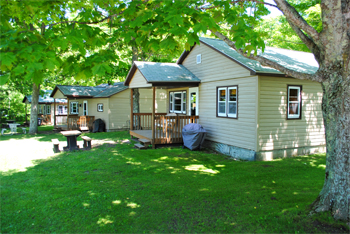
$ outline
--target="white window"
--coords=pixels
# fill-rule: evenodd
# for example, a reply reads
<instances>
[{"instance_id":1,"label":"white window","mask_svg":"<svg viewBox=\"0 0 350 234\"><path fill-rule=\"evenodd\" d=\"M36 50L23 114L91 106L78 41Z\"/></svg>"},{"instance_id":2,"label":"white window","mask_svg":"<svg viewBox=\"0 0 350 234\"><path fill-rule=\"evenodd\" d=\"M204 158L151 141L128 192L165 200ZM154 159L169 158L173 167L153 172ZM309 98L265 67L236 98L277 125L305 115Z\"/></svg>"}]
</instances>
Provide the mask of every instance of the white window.
<instances>
[{"instance_id":1,"label":"white window","mask_svg":"<svg viewBox=\"0 0 350 234\"><path fill-rule=\"evenodd\" d=\"M67 106L63 105L65 106L61 105L59 106L58 107L58 114L67 114Z\"/></svg>"},{"instance_id":2,"label":"white window","mask_svg":"<svg viewBox=\"0 0 350 234\"><path fill-rule=\"evenodd\" d=\"M103 112L103 104L97 104L97 111L99 112Z\"/></svg>"},{"instance_id":3,"label":"white window","mask_svg":"<svg viewBox=\"0 0 350 234\"><path fill-rule=\"evenodd\" d=\"M39 114L42 114L43 113L43 109L42 105L38 105L39 107Z\"/></svg>"},{"instance_id":4,"label":"white window","mask_svg":"<svg viewBox=\"0 0 350 234\"><path fill-rule=\"evenodd\" d=\"M196 58L197 65L198 64L202 63L201 62L201 54L198 54Z\"/></svg>"},{"instance_id":5,"label":"white window","mask_svg":"<svg viewBox=\"0 0 350 234\"><path fill-rule=\"evenodd\" d=\"M301 119L301 107L302 103L301 101L302 99L301 94L302 86L288 86L288 90L287 105L287 119Z\"/></svg>"},{"instance_id":6,"label":"white window","mask_svg":"<svg viewBox=\"0 0 350 234\"><path fill-rule=\"evenodd\" d=\"M237 117L237 110L238 94L237 89L238 91L238 86L232 86L228 87L218 87L217 90L217 116L222 117L238 118Z\"/></svg>"},{"instance_id":7,"label":"white window","mask_svg":"<svg viewBox=\"0 0 350 234\"><path fill-rule=\"evenodd\" d=\"M70 113L73 114L78 114L79 113L78 110L78 104L80 103L76 102L70 102Z\"/></svg>"},{"instance_id":8,"label":"white window","mask_svg":"<svg viewBox=\"0 0 350 234\"><path fill-rule=\"evenodd\" d=\"M51 105L47 105L46 109L47 113L46 111L47 114L51 114Z\"/></svg>"},{"instance_id":9,"label":"white window","mask_svg":"<svg viewBox=\"0 0 350 234\"><path fill-rule=\"evenodd\" d=\"M169 106L169 112L176 113L181 113L186 114L187 95L186 91L180 91L178 92L170 92Z\"/></svg>"}]
</instances>

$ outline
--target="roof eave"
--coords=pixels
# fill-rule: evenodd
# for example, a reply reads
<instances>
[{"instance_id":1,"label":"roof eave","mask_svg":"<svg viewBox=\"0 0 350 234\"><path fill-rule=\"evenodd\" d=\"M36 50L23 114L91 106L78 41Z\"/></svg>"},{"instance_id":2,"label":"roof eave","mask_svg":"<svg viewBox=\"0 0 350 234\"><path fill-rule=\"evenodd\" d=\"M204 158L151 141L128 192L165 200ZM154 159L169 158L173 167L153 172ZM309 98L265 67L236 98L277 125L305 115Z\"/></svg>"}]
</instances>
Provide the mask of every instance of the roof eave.
<instances>
[{"instance_id":1,"label":"roof eave","mask_svg":"<svg viewBox=\"0 0 350 234\"><path fill-rule=\"evenodd\" d=\"M124 82L124 86L129 86L131 80L137 69L137 67L134 61L132 65L132 66L127 76L125 81Z\"/></svg>"},{"instance_id":2,"label":"roof eave","mask_svg":"<svg viewBox=\"0 0 350 234\"><path fill-rule=\"evenodd\" d=\"M182 64L183 62L187 57L195 46L196 44L196 43L192 46L191 46L189 51L184 50L184 51L181 55L176 63L178 64Z\"/></svg>"}]
</instances>

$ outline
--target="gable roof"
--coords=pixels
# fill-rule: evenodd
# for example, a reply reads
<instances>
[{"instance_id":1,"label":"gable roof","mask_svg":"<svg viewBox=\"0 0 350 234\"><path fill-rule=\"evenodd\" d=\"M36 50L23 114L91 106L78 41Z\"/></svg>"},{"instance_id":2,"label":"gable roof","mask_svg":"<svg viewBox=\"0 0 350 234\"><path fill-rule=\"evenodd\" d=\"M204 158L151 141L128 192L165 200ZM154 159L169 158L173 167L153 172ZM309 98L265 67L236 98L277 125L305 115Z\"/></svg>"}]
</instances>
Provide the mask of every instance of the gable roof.
<instances>
[{"instance_id":1,"label":"gable roof","mask_svg":"<svg viewBox=\"0 0 350 234\"><path fill-rule=\"evenodd\" d=\"M54 96L58 89L64 96L69 97L91 98L102 98L109 97L122 91L129 88L125 86L124 87L123 82L119 82L112 85L107 85L107 84L95 86L80 86L62 85L58 85L56 86L51 94L51 97Z\"/></svg>"},{"instance_id":2,"label":"gable roof","mask_svg":"<svg viewBox=\"0 0 350 234\"><path fill-rule=\"evenodd\" d=\"M119 83L114 83L114 85L111 85L107 87L104 91L94 96L95 98L102 97L109 97L120 92L125 90L129 88L126 86L124 86L123 82L117 82Z\"/></svg>"},{"instance_id":3,"label":"gable roof","mask_svg":"<svg viewBox=\"0 0 350 234\"><path fill-rule=\"evenodd\" d=\"M312 53L303 52L284 49L270 47L266 47L263 54L259 49L258 54L268 59L278 63L283 66L287 68L295 71L304 73L313 74L317 71L319 66ZM246 58L229 46L222 40L209 38L199 37L200 42L206 45L220 53L244 67L252 72L252 74L262 74L266 73L283 74L279 71L273 68L261 65L260 62ZM191 51L185 51L180 57L177 63L180 64L183 62L190 52Z\"/></svg>"},{"instance_id":4,"label":"gable roof","mask_svg":"<svg viewBox=\"0 0 350 234\"><path fill-rule=\"evenodd\" d=\"M55 102L54 98L50 97L52 90L42 90L44 93L44 95L39 95L39 98L38 103L41 104L50 104ZM27 100L30 104L32 101L32 95L29 95L25 96L22 102L25 103ZM65 99L56 99L56 103L67 103L67 100Z\"/></svg>"},{"instance_id":5,"label":"gable roof","mask_svg":"<svg viewBox=\"0 0 350 234\"><path fill-rule=\"evenodd\" d=\"M171 63L167 63L145 62L135 61L131 69L128 74L124 84L128 86L137 69L138 69L145 79L146 79L147 83L151 83L154 86L167 84L182 83L192 83L196 84L200 83L200 79L199 79L191 72L181 64Z\"/></svg>"}]
</instances>

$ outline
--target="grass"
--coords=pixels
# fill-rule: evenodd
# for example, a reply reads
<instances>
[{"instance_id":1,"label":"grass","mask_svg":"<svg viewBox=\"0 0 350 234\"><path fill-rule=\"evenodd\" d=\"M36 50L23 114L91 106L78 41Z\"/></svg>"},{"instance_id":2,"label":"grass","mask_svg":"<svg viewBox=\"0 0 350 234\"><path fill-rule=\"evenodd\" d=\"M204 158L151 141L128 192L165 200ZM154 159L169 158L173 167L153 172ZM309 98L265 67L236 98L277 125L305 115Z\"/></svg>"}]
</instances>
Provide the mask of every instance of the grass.
<instances>
[{"instance_id":1,"label":"grass","mask_svg":"<svg viewBox=\"0 0 350 234\"><path fill-rule=\"evenodd\" d=\"M1 186L1 233L40 233L44 232L73 233L110 233L114 232L131 233L172 233L193 233L197 232L206 233L250 232L269 233L314 233L348 233L349 229L343 223L334 221L328 212L308 217L308 207L317 196L321 189L324 181L325 155L305 156L265 162L246 162L233 160L223 155L208 151L195 152L179 147L139 150L133 148L133 140L130 144L121 142L130 136L125 132L86 134L94 140L114 141L118 144L107 143L88 151L67 152L56 154L52 154L51 138L57 138L64 143L65 139L61 134L51 134L1 136L0 141L1 152L12 152L7 147L12 141L17 144L31 140L33 143L19 155L9 153L1 154ZM22 164L29 160L31 164Z\"/></svg>"}]
</instances>

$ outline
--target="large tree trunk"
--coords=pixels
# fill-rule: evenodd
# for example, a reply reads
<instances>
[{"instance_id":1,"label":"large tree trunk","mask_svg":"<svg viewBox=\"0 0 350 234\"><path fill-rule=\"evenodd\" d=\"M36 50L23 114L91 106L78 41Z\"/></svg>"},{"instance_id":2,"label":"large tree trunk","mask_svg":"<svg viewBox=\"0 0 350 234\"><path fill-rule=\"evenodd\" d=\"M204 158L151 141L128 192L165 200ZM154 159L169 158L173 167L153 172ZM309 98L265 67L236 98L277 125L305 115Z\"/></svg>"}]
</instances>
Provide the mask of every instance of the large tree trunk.
<instances>
[{"instance_id":1,"label":"large tree trunk","mask_svg":"<svg viewBox=\"0 0 350 234\"><path fill-rule=\"evenodd\" d=\"M350 224L350 136L350 76L343 77L339 70L337 71L331 72L327 81L322 83L323 91L323 101L322 105L325 128L326 135L327 153L325 179L323 188L315 202L313 204L313 211L318 212L331 211L334 218L348 221Z\"/></svg>"},{"instance_id":2,"label":"large tree trunk","mask_svg":"<svg viewBox=\"0 0 350 234\"><path fill-rule=\"evenodd\" d=\"M40 85L37 86L34 82L33 86L32 99L31 106L30 125L29 130L29 134L34 134L38 133L38 117L39 97Z\"/></svg>"}]
</instances>

